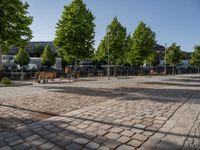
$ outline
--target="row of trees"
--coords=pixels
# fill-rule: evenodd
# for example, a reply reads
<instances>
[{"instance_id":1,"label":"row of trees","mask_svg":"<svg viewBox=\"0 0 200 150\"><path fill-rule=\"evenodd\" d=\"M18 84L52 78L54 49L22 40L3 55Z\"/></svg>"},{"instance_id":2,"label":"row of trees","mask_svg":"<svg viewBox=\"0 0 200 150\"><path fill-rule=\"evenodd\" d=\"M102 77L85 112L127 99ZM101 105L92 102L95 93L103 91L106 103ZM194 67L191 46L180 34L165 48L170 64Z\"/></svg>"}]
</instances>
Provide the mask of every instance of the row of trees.
<instances>
[{"instance_id":1,"label":"row of trees","mask_svg":"<svg viewBox=\"0 0 200 150\"><path fill-rule=\"evenodd\" d=\"M132 34L127 34L126 28L121 24L116 16L111 23L107 27L107 31L105 35L101 41L96 51L93 49L95 30L94 17L89 9L88 10L82 0L74 0L69 5L64 7L63 13L56 27L56 36L54 42L55 46L59 49L59 53L62 58L69 63L75 62L75 67L76 69L77 62L89 58L98 63L107 64L109 59L111 63L115 65L120 64L128 64L134 66L143 66L144 63L154 66L159 65L159 60L158 55L155 50L156 40L156 34L144 22L140 22L135 30ZM177 46L174 42L166 49L166 62L174 67L180 63L181 57L181 53L180 46ZM108 54L108 48L109 50L109 57Z\"/></svg>"},{"instance_id":2,"label":"row of trees","mask_svg":"<svg viewBox=\"0 0 200 150\"><path fill-rule=\"evenodd\" d=\"M33 20L34 19L30 16L28 16L28 12L27 10L29 5L27 4L29 3L24 3L20 0L1 0L0 5L0 72L2 69L2 51L8 51L8 50L11 45L15 45L16 47L20 47L24 48L25 47L27 43L32 37L32 32L29 26L30 26Z\"/></svg>"},{"instance_id":3,"label":"row of trees","mask_svg":"<svg viewBox=\"0 0 200 150\"><path fill-rule=\"evenodd\" d=\"M31 57L40 57L43 52L43 51L45 47L46 46L36 44L35 46L34 44L32 48L31 46L27 48L28 53L30 56Z\"/></svg>"},{"instance_id":4,"label":"row of trees","mask_svg":"<svg viewBox=\"0 0 200 150\"><path fill-rule=\"evenodd\" d=\"M20 0L1 0L0 5L0 72L2 69L2 53L5 53L9 51L10 47L14 46L18 48L19 48L18 55L17 53L15 62L21 66L21 67L28 64L30 60L29 55L25 49L26 45L27 47L27 42L29 42L32 38L32 32L30 28L31 23L32 25L33 17L28 15L28 10L27 12L29 6L27 2L24 3ZM41 62L42 64L47 66L51 66L55 64L55 56L50 49L50 45L47 45L44 50L42 54L42 58Z\"/></svg>"},{"instance_id":5,"label":"row of trees","mask_svg":"<svg viewBox=\"0 0 200 150\"><path fill-rule=\"evenodd\" d=\"M158 54L154 50L156 42L156 34L144 22L140 22L139 24L132 34L127 34L126 28L122 26L117 17L114 18L110 25L108 25L106 34L101 41L96 51L95 51L94 47L95 25L94 20L95 18L91 12L81 0L73 0L70 4L64 7L64 10L62 15L56 26L56 35L54 40L54 44L58 49L60 57L69 63L74 63L76 68L77 62L83 60L90 58L99 63L107 63L108 57L112 64L129 64L133 66L141 66L145 63L155 66L159 63ZM24 3L20 0L2 0L0 4L0 71L2 67L2 50L5 50L14 45L22 49L19 54L24 52L25 47L27 43L32 37L32 33L29 27L34 19L30 16L28 16L28 4ZM166 49L166 60L168 64L175 66L180 63L181 53L180 47L174 43ZM191 60L191 64L200 68L199 50L199 46L195 46L195 51L192 56ZM18 61L20 65L20 60L23 57L19 57ZM108 48L109 50L109 57L108 54Z\"/></svg>"},{"instance_id":6,"label":"row of trees","mask_svg":"<svg viewBox=\"0 0 200 150\"><path fill-rule=\"evenodd\" d=\"M192 55L191 54L190 64L198 68L198 73L200 73L200 45L196 45L194 48L195 49Z\"/></svg>"},{"instance_id":7,"label":"row of trees","mask_svg":"<svg viewBox=\"0 0 200 150\"><path fill-rule=\"evenodd\" d=\"M110 25L108 25L106 34L101 41L101 42L96 52L93 47L94 43L94 37L95 33L94 29L95 27L94 20L95 18L92 14L90 10L88 10L82 0L74 0L69 5L64 7L64 11L61 18L57 24L56 31L56 36L54 42L55 46L59 49L59 53L61 57L65 60L70 63L75 62L75 69L78 61L86 59L91 58L96 62L101 63L107 63L108 57L107 49L109 45L109 58L113 64L124 64L128 63L132 65L142 65L146 61L150 64L154 65L158 64L157 54L153 50L156 44L155 37L155 33L150 30L152 29L144 24L146 23L140 22L140 23L135 31L132 36L127 34L126 28L122 26L116 16L113 20Z\"/></svg>"},{"instance_id":8,"label":"row of trees","mask_svg":"<svg viewBox=\"0 0 200 150\"><path fill-rule=\"evenodd\" d=\"M56 61L56 59L55 55L52 51L49 45L46 45L41 56L41 64L45 66L50 67L54 65ZM28 53L25 49L20 48L16 56L15 60L16 64L20 65L20 69L21 68L26 65L28 65L30 61L30 57Z\"/></svg>"},{"instance_id":9,"label":"row of trees","mask_svg":"<svg viewBox=\"0 0 200 150\"><path fill-rule=\"evenodd\" d=\"M103 62L101 63L107 62L108 58L108 57L110 57L111 63L116 65L117 64L129 64L135 66L140 66L144 64L145 62L151 65L155 65L159 64L158 57L157 53L154 50L156 43L155 37L155 33L153 32L152 32L151 28L147 26L144 22L140 22L138 26L132 35L128 34L127 36L126 28L122 26L120 22L118 20L116 16L111 23L107 28L107 32L103 39L102 40L94 56L94 60L98 62ZM109 56L108 55L108 49L109 51Z\"/></svg>"}]
</instances>

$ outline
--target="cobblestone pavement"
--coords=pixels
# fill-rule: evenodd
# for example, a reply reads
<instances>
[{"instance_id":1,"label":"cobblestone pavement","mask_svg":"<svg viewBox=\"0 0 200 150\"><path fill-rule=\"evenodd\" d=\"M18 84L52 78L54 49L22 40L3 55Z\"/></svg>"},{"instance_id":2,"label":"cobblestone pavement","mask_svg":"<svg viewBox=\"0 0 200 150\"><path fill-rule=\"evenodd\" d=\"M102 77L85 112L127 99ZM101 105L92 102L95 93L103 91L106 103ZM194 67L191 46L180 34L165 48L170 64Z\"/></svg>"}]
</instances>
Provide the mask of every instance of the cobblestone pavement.
<instances>
[{"instance_id":1,"label":"cobblestone pavement","mask_svg":"<svg viewBox=\"0 0 200 150\"><path fill-rule=\"evenodd\" d=\"M120 94L113 94L103 90L98 89L98 90L89 91L89 89L65 88L65 90L61 92L50 92L44 91L40 93L34 95L24 96L22 97L18 96L14 98L2 99L0 99L0 131L2 131L8 129L17 127L23 125L46 119L53 116L57 116L73 110L82 108L83 107L99 103L107 100L107 98L111 99L116 97ZM89 94L83 95L83 93L87 93L88 92L92 92ZM74 90L78 90L78 94L76 91Z\"/></svg>"},{"instance_id":2,"label":"cobblestone pavement","mask_svg":"<svg viewBox=\"0 0 200 150\"><path fill-rule=\"evenodd\" d=\"M199 112L198 116L195 121L192 128L191 129L185 141L184 140L184 144L182 148L182 149L187 150L187 149L189 150L200 149L200 114Z\"/></svg>"},{"instance_id":3,"label":"cobblestone pavement","mask_svg":"<svg viewBox=\"0 0 200 150\"><path fill-rule=\"evenodd\" d=\"M200 96L198 85L191 85L191 83L180 81L178 85L172 84L166 85L160 84L160 79L146 79L136 83L137 79L133 80L116 81L113 85L111 80L104 88L98 88L100 81L96 83L97 87L93 87L95 82L92 82L86 85L83 83L67 86L50 86L46 85L39 88L43 89L41 93L36 96L32 95L14 98L1 99L0 113L1 119L5 119L9 120L5 126L13 125L10 129L0 133L0 150L20 149L67 149L71 150L82 149L98 149L103 150L116 149L120 150L139 149L141 150L146 149L190 149L194 150L199 148L199 136L200 104L199 100ZM16 126L15 123L17 117L20 121ZM153 85L149 84L152 80L156 80ZM161 79L167 83L172 82ZM108 88L109 83L112 87ZM101 86L105 85L102 82ZM179 86L181 84L186 86Z\"/></svg>"}]
</instances>

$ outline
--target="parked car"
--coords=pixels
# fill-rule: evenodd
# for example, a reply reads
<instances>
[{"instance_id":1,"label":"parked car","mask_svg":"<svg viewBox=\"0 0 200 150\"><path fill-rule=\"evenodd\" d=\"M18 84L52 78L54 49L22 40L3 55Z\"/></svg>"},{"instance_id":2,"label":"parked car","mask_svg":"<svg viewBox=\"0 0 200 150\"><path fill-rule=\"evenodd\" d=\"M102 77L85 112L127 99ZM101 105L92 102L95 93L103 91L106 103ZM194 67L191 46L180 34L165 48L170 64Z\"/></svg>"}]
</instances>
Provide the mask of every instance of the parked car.
<instances>
[{"instance_id":1,"label":"parked car","mask_svg":"<svg viewBox=\"0 0 200 150\"><path fill-rule=\"evenodd\" d=\"M96 67L92 65L80 65L77 67L77 71L86 72L93 72L97 71Z\"/></svg>"}]
</instances>

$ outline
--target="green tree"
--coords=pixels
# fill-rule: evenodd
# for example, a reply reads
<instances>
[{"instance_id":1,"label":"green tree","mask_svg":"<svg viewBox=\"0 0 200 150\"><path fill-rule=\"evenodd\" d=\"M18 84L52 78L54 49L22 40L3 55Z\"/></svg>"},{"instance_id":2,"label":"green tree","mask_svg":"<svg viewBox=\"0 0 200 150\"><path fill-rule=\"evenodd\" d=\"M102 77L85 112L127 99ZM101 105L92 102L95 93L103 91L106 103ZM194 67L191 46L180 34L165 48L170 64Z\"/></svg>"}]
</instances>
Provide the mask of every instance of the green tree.
<instances>
[{"instance_id":1,"label":"green tree","mask_svg":"<svg viewBox=\"0 0 200 150\"><path fill-rule=\"evenodd\" d=\"M15 61L16 64L20 65L21 71L21 80L24 80L24 76L22 71L24 66L29 64L30 60L30 58L26 50L21 48L20 48L16 56Z\"/></svg>"},{"instance_id":2,"label":"green tree","mask_svg":"<svg viewBox=\"0 0 200 150\"><path fill-rule=\"evenodd\" d=\"M55 54L53 53L49 45L46 45L41 57L41 63L46 66L49 67L53 66L55 64L56 60Z\"/></svg>"},{"instance_id":3,"label":"green tree","mask_svg":"<svg viewBox=\"0 0 200 150\"><path fill-rule=\"evenodd\" d=\"M82 0L73 0L69 5L64 7L64 11L56 27L56 36L54 40L54 44L59 50L60 55L64 55L63 58L68 62L75 62L75 71L77 66L77 62L79 59L79 61L90 57L94 50L93 46L94 44L94 38L95 34L94 30L95 26L94 21L94 17L90 10L86 8L86 4L84 4Z\"/></svg>"},{"instance_id":4,"label":"green tree","mask_svg":"<svg viewBox=\"0 0 200 150\"><path fill-rule=\"evenodd\" d=\"M154 48L156 43L155 38L155 34L156 33L152 32L151 28L147 26L144 22L140 22L136 29L135 30L131 37L129 47L130 45L130 50L128 54L127 59L128 63L135 66L139 66L143 65L145 61L147 61L148 58Z\"/></svg>"},{"instance_id":5,"label":"green tree","mask_svg":"<svg viewBox=\"0 0 200 150\"><path fill-rule=\"evenodd\" d=\"M27 10L29 6L27 3L24 3L20 0L1 0L0 5L0 72L2 69L2 51L8 50L10 46L22 47L24 48L29 40L32 38L32 32L29 26L31 25L32 21L32 17L28 16L28 14Z\"/></svg>"},{"instance_id":6,"label":"green tree","mask_svg":"<svg viewBox=\"0 0 200 150\"><path fill-rule=\"evenodd\" d=\"M25 49L20 48L16 56L15 60L16 64L20 65L20 67L22 67L29 64L30 60L30 58L28 54Z\"/></svg>"},{"instance_id":7,"label":"green tree","mask_svg":"<svg viewBox=\"0 0 200 150\"><path fill-rule=\"evenodd\" d=\"M131 40L131 34L129 33L126 38L125 43L125 51L124 55L125 59L123 60L125 60L125 64L130 64L128 59L130 51L130 46L131 48L130 44Z\"/></svg>"},{"instance_id":8,"label":"green tree","mask_svg":"<svg viewBox=\"0 0 200 150\"><path fill-rule=\"evenodd\" d=\"M192 65L198 68L198 75L200 72L200 45L196 45L194 48L194 51L191 56L190 63Z\"/></svg>"},{"instance_id":9,"label":"green tree","mask_svg":"<svg viewBox=\"0 0 200 150\"><path fill-rule=\"evenodd\" d=\"M43 51L45 47L46 46L36 44L36 45L28 47L27 50L28 48L28 52L30 56L31 57L40 57L43 52Z\"/></svg>"},{"instance_id":10,"label":"green tree","mask_svg":"<svg viewBox=\"0 0 200 150\"><path fill-rule=\"evenodd\" d=\"M97 60L106 61L107 61L108 55L108 45L109 47L109 53L110 61L114 64L120 64L124 63L124 59L126 48L126 37L127 33L126 32L126 28L122 26L120 22L118 20L116 16L112 21L110 25L109 24L107 28L107 32L106 34L103 38L96 52L95 56Z\"/></svg>"},{"instance_id":11,"label":"green tree","mask_svg":"<svg viewBox=\"0 0 200 150\"><path fill-rule=\"evenodd\" d=\"M158 63L160 63L158 54L154 49L149 55L147 59L147 64L148 64L154 67L158 65L160 64Z\"/></svg>"},{"instance_id":12,"label":"green tree","mask_svg":"<svg viewBox=\"0 0 200 150\"><path fill-rule=\"evenodd\" d=\"M107 50L108 48L106 44L106 38L103 38L100 43L97 49L97 52L96 50L94 56L93 60L98 63L105 64L106 64L108 59L107 55L108 57L107 53L108 55Z\"/></svg>"},{"instance_id":13,"label":"green tree","mask_svg":"<svg viewBox=\"0 0 200 150\"><path fill-rule=\"evenodd\" d=\"M179 64L181 59L181 53L180 46L177 46L176 43L172 43L171 46L169 46L166 50L166 60L167 64L169 64L173 67L172 74L174 74L174 70L175 66Z\"/></svg>"}]
</instances>

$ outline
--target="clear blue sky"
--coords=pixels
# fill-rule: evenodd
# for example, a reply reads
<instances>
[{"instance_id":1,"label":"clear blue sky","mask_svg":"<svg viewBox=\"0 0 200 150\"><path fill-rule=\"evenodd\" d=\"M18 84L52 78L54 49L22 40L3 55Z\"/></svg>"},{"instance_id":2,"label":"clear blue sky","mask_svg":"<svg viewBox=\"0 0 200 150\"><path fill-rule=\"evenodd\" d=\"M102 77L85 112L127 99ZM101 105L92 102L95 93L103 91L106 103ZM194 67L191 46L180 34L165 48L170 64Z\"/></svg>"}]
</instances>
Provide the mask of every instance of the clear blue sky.
<instances>
[{"instance_id":1,"label":"clear blue sky","mask_svg":"<svg viewBox=\"0 0 200 150\"><path fill-rule=\"evenodd\" d=\"M193 51L194 44L200 44L200 21L199 17L200 13L200 0L83 0L87 5L87 7L91 10L95 17L96 28L95 47L97 47L101 39L105 33L106 27L112 20L116 15L121 22L127 29L127 31L132 33L138 24L139 21L143 21L152 28L153 31L156 32L156 39L158 44L164 45L165 43L170 44L174 42L181 46L182 50ZM31 41L51 41L54 39L55 29L56 24L62 13L64 5L68 4L73 0L22 0L28 2L30 6L29 11L30 15L34 17L33 23L31 27L32 28L34 37Z\"/></svg>"}]
</instances>

